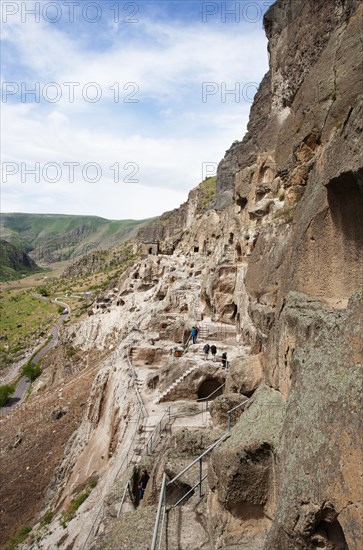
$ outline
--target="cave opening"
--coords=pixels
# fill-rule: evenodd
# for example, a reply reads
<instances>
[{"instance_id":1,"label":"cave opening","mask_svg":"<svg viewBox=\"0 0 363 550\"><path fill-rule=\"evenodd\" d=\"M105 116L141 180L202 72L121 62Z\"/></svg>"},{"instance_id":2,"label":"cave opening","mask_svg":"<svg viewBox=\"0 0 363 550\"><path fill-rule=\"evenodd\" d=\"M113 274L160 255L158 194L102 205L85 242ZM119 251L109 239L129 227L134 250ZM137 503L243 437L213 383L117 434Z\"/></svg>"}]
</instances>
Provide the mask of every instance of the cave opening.
<instances>
[{"instance_id":1,"label":"cave opening","mask_svg":"<svg viewBox=\"0 0 363 550\"><path fill-rule=\"evenodd\" d=\"M357 249L362 247L363 243L363 232L361 223L363 216L363 168L356 173L348 172L342 174L337 178L330 181L327 187L328 199L332 220L336 227L340 229L348 243L356 245Z\"/></svg>"},{"instance_id":2,"label":"cave opening","mask_svg":"<svg viewBox=\"0 0 363 550\"><path fill-rule=\"evenodd\" d=\"M238 311L238 307L235 303L231 304L233 305L233 310L231 315L231 319L234 320L236 319L236 316Z\"/></svg>"},{"instance_id":3,"label":"cave opening","mask_svg":"<svg viewBox=\"0 0 363 550\"><path fill-rule=\"evenodd\" d=\"M241 261L242 259L242 248L240 244L241 243L237 243L236 245L237 261Z\"/></svg>"},{"instance_id":4,"label":"cave opening","mask_svg":"<svg viewBox=\"0 0 363 550\"><path fill-rule=\"evenodd\" d=\"M297 290L313 296L318 296L339 307L346 307L347 301L354 291L362 288L363 232L362 228L363 210L363 169L355 172L351 171L340 174L338 177L332 178L326 186L326 206L314 215L297 250L295 275Z\"/></svg>"},{"instance_id":5,"label":"cave opening","mask_svg":"<svg viewBox=\"0 0 363 550\"><path fill-rule=\"evenodd\" d=\"M336 518L333 522L329 522L325 520L320 521L316 526L315 530L315 534L319 535L319 539L314 542L316 548L328 548L328 546L334 548L341 550L349 550L349 548L345 538L344 532L338 520Z\"/></svg>"},{"instance_id":6,"label":"cave opening","mask_svg":"<svg viewBox=\"0 0 363 550\"><path fill-rule=\"evenodd\" d=\"M233 244L234 238L234 234L232 231L229 235L229 239L228 243L231 244Z\"/></svg>"},{"instance_id":7,"label":"cave opening","mask_svg":"<svg viewBox=\"0 0 363 550\"><path fill-rule=\"evenodd\" d=\"M209 377L204 380L200 385L197 393L198 399L208 398L214 391L213 399L218 396L223 394L223 388L220 388L221 384L219 380L215 378ZM218 390L220 391L215 391Z\"/></svg>"},{"instance_id":8,"label":"cave opening","mask_svg":"<svg viewBox=\"0 0 363 550\"><path fill-rule=\"evenodd\" d=\"M247 204L247 202L248 202L246 197L243 197L238 195L236 199L236 204L241 207L241 210L243 210Z\"/></svg>"}]
</instances>

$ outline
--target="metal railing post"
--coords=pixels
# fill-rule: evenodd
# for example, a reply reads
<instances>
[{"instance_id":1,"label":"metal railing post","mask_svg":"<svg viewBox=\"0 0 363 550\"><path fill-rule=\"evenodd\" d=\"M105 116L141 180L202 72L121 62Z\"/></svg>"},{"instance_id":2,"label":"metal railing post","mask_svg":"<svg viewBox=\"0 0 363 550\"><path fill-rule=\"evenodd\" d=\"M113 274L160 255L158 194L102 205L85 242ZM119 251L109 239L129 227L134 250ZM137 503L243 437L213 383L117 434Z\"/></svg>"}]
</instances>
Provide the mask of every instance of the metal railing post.
<instances>
[{"instance_id":1,"label":"metal railing post","mask_svg":"<svg viewBox=\"0 0 363 550\"><path fill-rule=\"evenodd\" d=\"M236 410L240 408L243 405L248 402L251 398L250 396L249 398L244 401L238 405L234 407L227 412L228 418L228 432L230 431L231 423L231 413Z\"/></svg>"},{"instance_id":2,"label":"metal railing post","mask_svg":"<svg viewBox=\"0 0 363 550\"><path fill-rule=\"evenodd\" d=\"M202 495L202 457L199 462L199 482L200 480L199 487L199 496L201 499Z\"/></svg>"},{"instance_id":3,"label":"metal railing post","mask_svg":"<svg viewBox=\"0 0 363 550\"><path fill-rule=\"evenodd\" d=\"M155 522L153 536L151 545L150 550L156 550L156 544L159 524L162 505L166 498L166 473L164 472L162 480L162 485L161 487L159 501L157 510L157 514Z\"/></svg>"}]
</instances>

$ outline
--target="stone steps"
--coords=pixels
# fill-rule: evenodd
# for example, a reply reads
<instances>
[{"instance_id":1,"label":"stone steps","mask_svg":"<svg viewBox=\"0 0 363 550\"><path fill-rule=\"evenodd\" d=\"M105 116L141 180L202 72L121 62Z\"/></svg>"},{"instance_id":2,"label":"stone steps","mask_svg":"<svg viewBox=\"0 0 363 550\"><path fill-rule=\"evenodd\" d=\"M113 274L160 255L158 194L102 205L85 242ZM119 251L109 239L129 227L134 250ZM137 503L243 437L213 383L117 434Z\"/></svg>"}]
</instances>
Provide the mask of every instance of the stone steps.
<instances>
[{"instance_id":1,"label":"stone steps","mask_svg":"<svg viewBox=\"0 0 363 550\"><path fill-rule=\"evenodd\" d=\"M154 400L154 404L155 404L159 403L162 398L165 397L175 389L186 377L194 371L199 368L199 364L192 366L188 369L180 376L165 390Z\"/></svg>"}]
</instances>

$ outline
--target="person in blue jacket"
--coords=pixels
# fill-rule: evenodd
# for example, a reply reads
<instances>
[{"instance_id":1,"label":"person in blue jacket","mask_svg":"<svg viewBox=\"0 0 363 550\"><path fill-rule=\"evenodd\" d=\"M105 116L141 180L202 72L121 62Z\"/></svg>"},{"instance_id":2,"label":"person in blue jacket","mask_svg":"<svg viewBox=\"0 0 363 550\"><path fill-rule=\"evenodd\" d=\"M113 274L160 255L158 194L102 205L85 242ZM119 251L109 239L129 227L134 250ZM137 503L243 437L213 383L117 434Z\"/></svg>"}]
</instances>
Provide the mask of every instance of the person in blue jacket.
<instances>
[{"instance_id":1,"label":"person in blue jacket","mask_svg":"<svg viewBox=\"0 0 363 550\"><path fill-rule=\"evenodd\" d=\"M194 326L193 326L191 331L191 335L193 343L194 344L196 344L197 340L197 336L198 332L196 327Z\"/></svg>"}]
</instances>

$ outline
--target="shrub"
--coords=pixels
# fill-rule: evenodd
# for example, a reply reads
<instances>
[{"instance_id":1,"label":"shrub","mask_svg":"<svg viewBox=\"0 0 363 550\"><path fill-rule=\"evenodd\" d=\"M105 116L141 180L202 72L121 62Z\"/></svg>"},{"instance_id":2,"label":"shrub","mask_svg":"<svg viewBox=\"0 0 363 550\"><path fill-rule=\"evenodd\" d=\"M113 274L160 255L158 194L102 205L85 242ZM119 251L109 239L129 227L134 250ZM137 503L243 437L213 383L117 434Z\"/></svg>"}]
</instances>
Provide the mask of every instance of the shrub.
<instances>
[{"instance_id":1,"label":"shrub","mask_svg":"<svg viewBox=\"0 0 363 550\"><path fill-rule=\"evenodd\" d=\"M75 348L71 346L72 347L67 348L66 353L67 357L71 358L72 357L76 354L76 352Z\"/></svg>"},{"instance_id":2,"label":"shrub","mask_svg":"<svg viewBox=\"0 0 363 550\"><path fill-rule=\"evenodd\" d=\"M53 516L52 512L47 512L43 517L41 521L41 525L43 526L48 525L50 524L53 518Z\"/></svg>"},{"instance_id":3,"label":"shrub","mask_svg":"<svg viewBox=\"0 0 363 550\"><path fill-rule=\"evenodd\" d=\"M47 288L43 287L38 287L37 291L38 291L39 294L45 297L48 297L50 294Z\"/></svg>"},{"instance_id":4,"label":"shrub","mask_svg":"<svg viewBox=\"0 0 363 550\"><path fill-rule=\"evenodd\" d=\"M41 373L41 369L39 364L34 365L33 363L29 361L23 368L22 371L23 376L27 376L32 382L37 378L39 377Z\"/></svg>"},{"instance_id":5,"label":"shrub","mask_svg":"<svg viewBox=\"0 0 363 550\"><path fill-rule=\"evenodd\" d=\"M0 407L3 407L7 402L9 398L13 393L15 391L15 387L14 386L6 385L4 386L0 386Z\"/></svg>"}]
</instances>

